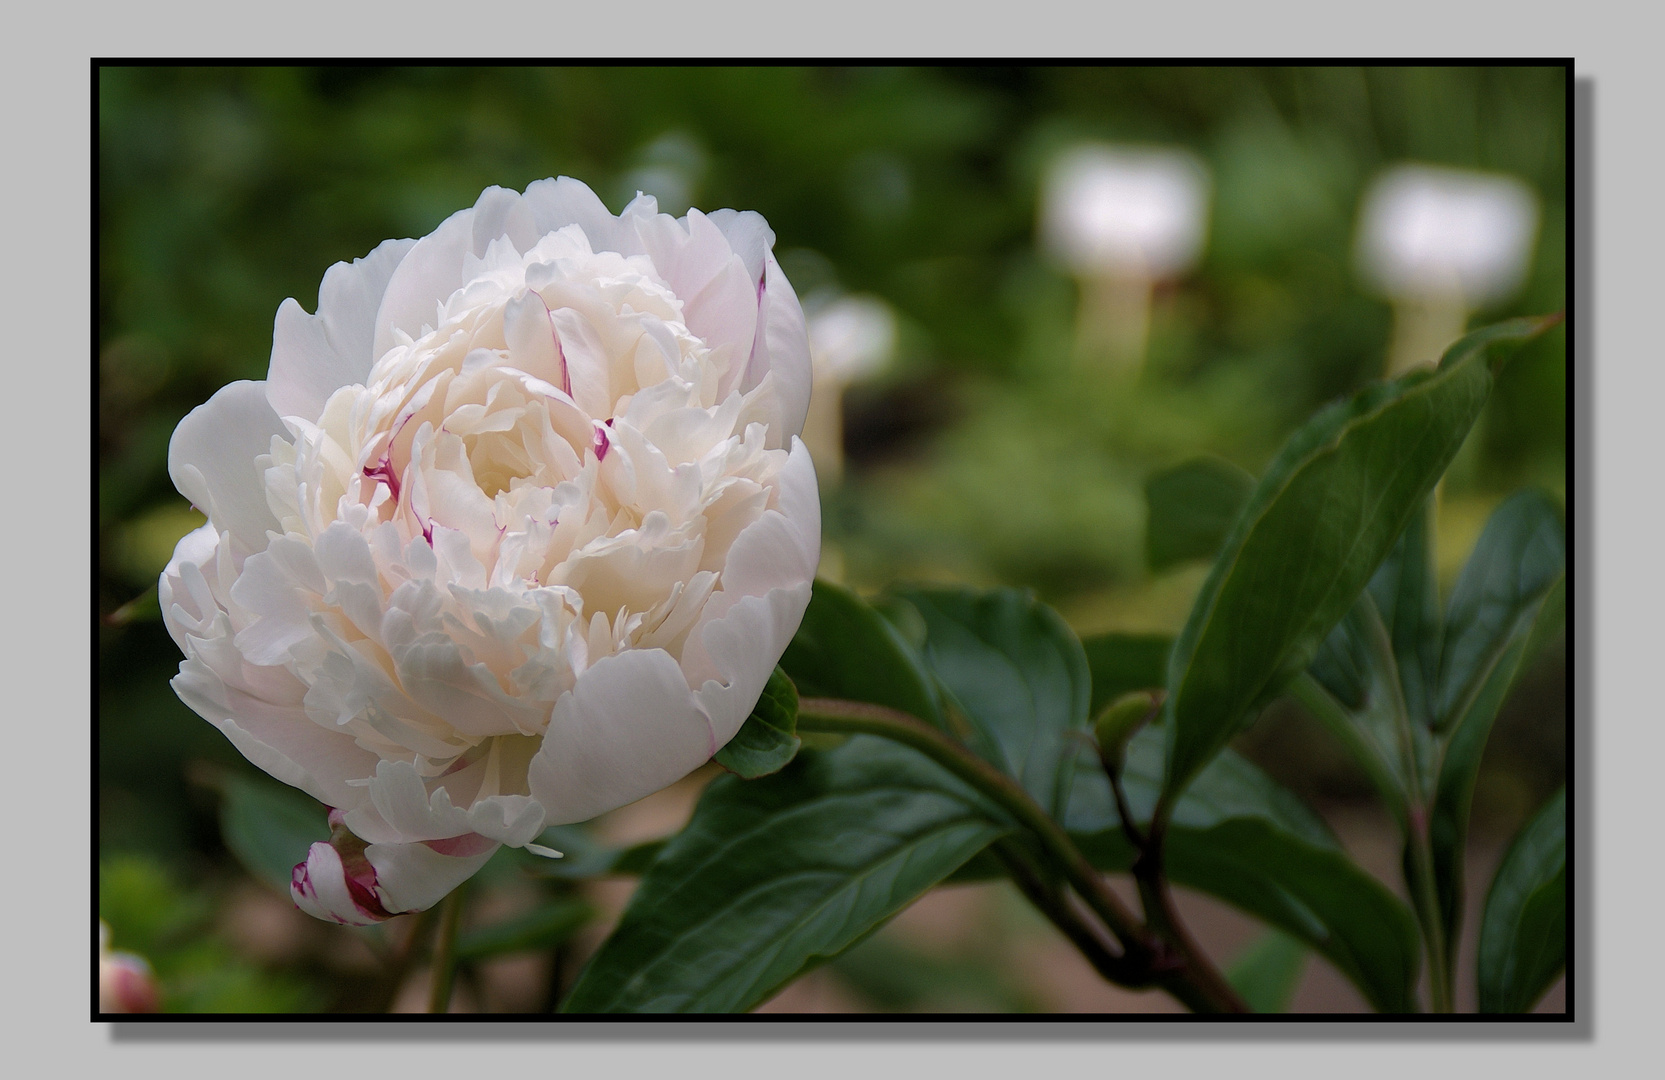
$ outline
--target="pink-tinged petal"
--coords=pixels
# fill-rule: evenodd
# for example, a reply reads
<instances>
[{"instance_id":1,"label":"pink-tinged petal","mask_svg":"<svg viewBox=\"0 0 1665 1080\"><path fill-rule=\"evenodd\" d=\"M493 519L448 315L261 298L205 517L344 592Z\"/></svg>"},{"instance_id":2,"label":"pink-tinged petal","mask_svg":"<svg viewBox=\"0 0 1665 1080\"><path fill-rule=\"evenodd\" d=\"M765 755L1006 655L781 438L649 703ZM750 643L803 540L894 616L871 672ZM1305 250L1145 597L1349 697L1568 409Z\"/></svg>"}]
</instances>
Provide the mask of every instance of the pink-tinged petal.
<instances>
[{"instance_id":1,"label":"pink-tinged petal","mask_svg":"<svg viewBox=\"0 0 1665 1080\"><path fill-rule=\"evenodd\" d=\"M350 869L339 851L329 842L317 842L310 846L307 859L293 868L291 882L291 898L299 909L319 919L345 925L365 926L384 921L407 908L389 908L377 890L377 875L367 864ZM362 854L351 861L362 862Z\"/></svg>"},{"instance_id":2,"label":"pink-tinged petal","mask_svg":"<svg viewBox=\"0 0 1665 1080\"><path fill-rule=\"evenodd\" d=\"M798 628L809 603L811 587L807 580L796 586L775 589L763 596L745 596L729 608L723 618L706 624L698 630L703 651L715 675L701 686L695 697L710 720L719 747L734 736L755 705L773 669Z\"/></svg>"},{"instance_id":3,"label":"pink-tinged petal","mask_svg":"<svg viewBox=\"0 0 1665 1080\"><path fill-rule=\"evenodd\" d=\"M284 671L297 688L293 700L267 701L228 684L202 661L191 657L183 662L171 685L184 703L217 727L250 762L280 781L303 790L325 804L349 806L367 798L364 788L353 785L374 773L377 755L358 746L351 735L327 729L310 720L300 702L306 687Z\"/></svg>"},{"instance_id":4,"label":"pink-tinged petal","mask_svg":"<svg viewBox=\"0 0 1665 1080\"><path fill-rule=\"evenodd\" d=\"M464 258L472 253L474 208L468 208L451 215L431 234L417 241L391 275L377 315L372 354L379 358L394 346L396 328L413 338L419 337L424 326L433 326L436 321L438 306L464 285Z\"/></svg>"},{"instance_id":5,"label":"pink-tinged petal","mask_svg":"<svg viewBox=\"0 0 1665 1080\"><path fill-rule=\"evenodd\" d=\"M530 763L531 796L545 807L548 825L583 821L662 789L706 762L718 747L707 718L698 708L680 666L666 651L651 649L624 652L601 658L579 676L573 689L557 702L541 749Z\"/></svg>"},{"instance_id":6,"label":"pink-tinged petal","mask_svg":"<svg viewBox=\"0 0 1665 1080\"><path fill-rule=\"evenodd\" d=\"M472 222L472 253L478 257L485 255L492 241L506 236L518 251L524 253L533 247L541 235L535 224L533 215L519 192L497 186L486 188L475 204Z\"/></svg>"},{"instance_id":7,"label":"pink-tinged petal","mask_svg":"<svg viewBox=\"0 0 1665 1080\"><path fill-rule=\"evenodd\" d=\"M494 842L464 856L447 855L424 843L392 844L369 844L364 855L375 871L377 888L390 910L405 912L421 911L431 907L472 876L490 859L500 845Z\"/></svg>"},{"instance_id":8,"label":"pink-tinged petal","mask_svg":"<svg viewBox=\"0 0 1665 1080\"><path fill-rule=\"evenodd\" d=\"M241 381L230 383L183 418L170 439L168 458L169 474L176 488L223 531L229 531L250 553L266 548L268 531L282 531L268 504L263 470L256 465L256 458L269 453L273 436L288 436L287 430L266 399L263 382Z\"/></svg>"},{"instance_id":9,"label":"pink-tinged petal","mask_svg":"<svg viewBox=\"0 0 1665 1080\"><path fill-rule=\"evenodd\" d=\"M762 290L759 297L759 331L746 377L740 388L743 393L758 385L766 373L773 373L776 407L774 422L770 426L768 446L775 448L787 446L792 436L800 434L807 415L811 391L812 371L804 314L795 293L772 254L767 257Z\"/></svg>"},{"instance_id":10,"label":"pink-tinged petal","mask_svg":"<svg viewBox=\"0 0 1665 1080\"><path fill-rule=\"evenodd\" d=\"M504 329L510 362L517 368L566 392L570 386L561 345L548 306L537 292L529 291L509 301L504 310Z\"/></svg>"},{"instance_id":11,"label":"pink-tinged petal","mask_svg":"<svg viewBox=\"0 0 1665 1080\"><path fill-rule=\"evenodd\" d=\"M731 209L720 209L705 215L725 236L731 248L743 261L747 269L748 276L754 287L763 280L765 262L775 243L776 236L763 217L754 211L738 211Z\"/></svg>"},{"instance_id":12,"label":"pink-tinged petal","mask_svg":"<svg viewBox=\"0 0 1665 1080\"><path fill-rule=\"evenodd\" d=\"M295 416L314 421L322 414L326 400L339 387L364 383L377 355L373 351L377 315L392 275L416 240L387 240L361 259L334 264L324 275L316 315L308 315L294 298L284 300L275 319L273 349L265 387L268 401L280 416Z\"/></svg>"},{"instance_id":13,"label":"pink-tinged petal","mask_svg":"<svg viewBox=\"0 0 1665 1080\"><path fill-rule=\"evenodd\" d=\"M563 177L538 181L528 186L522 199L529 210L537 232L541 235L575 224L581 228L595 251L608 250L627 255L637 254L641 250L633 230L624 228L589 187L578 179Z\"/></svg>"}]
</instances>

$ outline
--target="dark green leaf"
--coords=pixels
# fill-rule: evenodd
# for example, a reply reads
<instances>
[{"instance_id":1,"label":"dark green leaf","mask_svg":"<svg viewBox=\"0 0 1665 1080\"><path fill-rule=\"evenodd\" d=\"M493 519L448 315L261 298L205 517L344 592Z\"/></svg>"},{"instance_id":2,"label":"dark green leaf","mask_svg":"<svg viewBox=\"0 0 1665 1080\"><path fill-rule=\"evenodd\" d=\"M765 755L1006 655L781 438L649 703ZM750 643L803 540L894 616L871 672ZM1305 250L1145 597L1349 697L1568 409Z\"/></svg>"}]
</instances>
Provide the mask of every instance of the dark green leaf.
<instances>
[{"instance_id":1,"label":"dark green leaf","mask_svg":"<svg viewBox=\"0 0 1665 1080\"><path fill-rule=\"evenodd\" d=\"M803 697L835 697L892 707L940 727L942 718L930 676L896 627L848 589L817 578L805 617L779 663Z\"/></svg>"},{"instance_id":2,"label":"dark green leaf","mask_svg":"<svg viewBox=\"0 0 1665 1080\"><path fill-rule=\"evenodd\" d=\"M1414 917L1400 900L1350 860L1323 822L1297 798L1229 749L1202 770L1175 809L1166 844L1168 874L1174 882L1216 896L1286 932L1328 959L1381 1011L1396 1012L1415 1010L1414 990L1420 961L1420 941ZM1128 871L1135 855L1120 829L1109 787L1097 765L1082 762L1065 824L1094 865L1109 871ZM1148 821L1159 791L1164 753L1162 729L1145 729L1130 742L1123 776L1131 811L1141 825Z\"/></svg>"},{"instance_id":3,"label":"dark green leaf","mask_svg":"<svg viewBox=\"0 0 1665 1080\"><path fill-rule=\"evenodd\" d=\"M1067 804L1073 757L1087 723L1093 681L1080 642L1058 614L1026 592L1006 588L986 591L932 589L899 593L923 616L927 629L924 657L929 669L975 729L967 742L981 755L1020 781L1041 807L1059 817Z\"/></svg>"},{"instance_id":4,"label":"dark green leaf","mask_svg":"<svg viewBox=\"0 0 1665 1080\"><path fill-rule=\"evenodd\" d=\"M755 778L777 772L793 759L802 743L795 733L798 702L797 692L791 681L777 665L770 676L758 702L737 733L713 758L724 768L744 778Z\"/></svg>"},{"instance_id":5,"label":"dark green leaf","mask_svg":"<svg viewBox=\"0 0 1665 1080\"><path fill-rule=\"evenodd\" d=\"M1190 460L1152 475L1146 482L1147 517L1146 546L1149 568L1156 572L1188 559L1212 558L1216 554L1255 483L1253 476L1238 466L1218 458L1207 457Z\"/></svg>"},{"instance_id":6,"label":"dark green leaf","mask_svg":"<svg viewBox=\"0 0 1665 1080\"><path fill-rule=\"evenodd\" d=\"M1527 490L1510 498L1493 513L1458 579L1449 603L1437 698L1437 714L1451 733L1440 771L1429 827L1436 879L1448 934L1455 943L1463 906L1463 866L1470 807L1483 753L1496 715L1529 658L1528 646L1551 635L1564 617L1563 583L1565 570L1564 528L1558 507L1544 494Z\"/></svg>"},{"instance_id":7,"label":"dark green leaf","mask_svg":"<svg viewBox=\"0 0 1665 1080\"><path fill-rule=\"evenodd\" d=\"M1162 688L1165 684L1168 659L1173 640L1167 636L1109 633L1083 639L1082 644L1091 675L1092 687L1089 712L1094 715L1112 701L1124 694L1136 690Z\"/></svg>"},{"instance_id":8,"label":"dark green leaf","mask_svg":"<svg viewBox=\"0 0 1665 1080\"><path fill-rule=\"evenodd\" d=\"M1434 538L1430 523L1432 498L1421 503L1401 537L1372 577L1367 590L1374 603L1391 642L1401 696L1411 719L1425 728L1433 724L1433 702L1441 632L1434 551Z\"/></svg>"},{"instance_id":9,"label":"dark green leaf","mask_svg":"<svg viewBox=\"0 0 1665 1080\"><path fill-rule=\"evenodd\" d=\"M781 773L750 782L721 776L704 793L687 828L671 840L643 878L616 930L591 961L563 1005L565 1012L731 1012L752 1009L808 968L855 944L1006 831L999 813L948 773L913 751L873 736L856 736L834 751L805 750Z\"/></svg>"},{"instance_id":10,"label":"dark green leaf","mask_svg":"<svg viewBox=\"0 0 1665 1080\"><path fill-rule=\"evenodd\" d=\"M591 905L577 898L564 897L550 900L528 912L503 922L471 929L460 935L457 941L456 954L459 960L477 961L514 953L545 950L561 944L594 919L597 913Z\"/></svg>"},{"instance_id":11,"label":"dark green leaf","mask_svg":"<svg viewBox=\"0 0 1665 1080\"><path fill-rule=\"evenodd\" d=\"M1516 320L1473 333L1451 347L1437 372L1417 371L1322 410L1292 436L1260 480L1233 527L1177 641L1170 666L1168 711L1174 730L1168 765L1169 801L1290 679L1308 666L1325 636L1357 598L1463 443L1491 388L1492 370L1481 359L1487 345L1501 340L1529 338L1551 324L1549 320Z\"/></svg>"},{"instance_id":12,"label":"dark green leaf","mask_svg":"<svg viewBox=\"0 0 1665 1080\"><path fill-rule=\"evenodd\" d=\"M656 840L625 848L612 847L599 842L585 825L562 825L548 828L537 838L537 843L561 852L562 858L552 859L528 854L521 862L521 867L537 877L568 881L611 875L635 875L641 873L656 855L664 841Z\"/></svg>"},{"instance_id":13,"label":"dark green leaf","mask_svg":"<svg viewBox=\"0 0 1665 1080\"><path fill-rule=\"evenodd\" d=\"M1566 915L1567 888L1565 858L1566 807L1563 787L1518 834L1500 866L1487 899L1481 925L1478 960L1479 1010L1484 1013L1515 1013L1529 1011L1565 967Z\"/></svg>"},{"instance_id":14,"label":"dark green leaf","mask_svg":"<svg viewBox=\"0 0 1665 1080\"><path fill-rule=\"evenodd\" d=\"M304 860L312 843L329 840L328 809L303 792L279 783L232 774L225 777L221 810L222 840L253 877L288 895L293 867Z\"/></svg>"},{"instance_id":15,"label":"dark green leaf","mask_svg":"<svg viewBox=\"0 0 1665 1080\"><path fill-rule=\"evenodd\" d=\"M1225 973L1228 980L1255 1013L1284 1013L1299 984L1310 952L1302 942L1277 930L1270 930L1249 944L1231 963Z\"/></svg>"},{"instance_id":16,"label":"dark green leaf","mask_svg":"<svg viewBox=\"0 0 1665 1080\"><path fill-rule=\"evenodd\" d=\"M1564 528L1558 506L1543 492L1527 490L1512 496L1494 512L1456 583L1449 602L1444 647L1440 655L1436 716L1442 728L1459 721L1481 692L1491 672L1515 642L1523 642L1535 621L1543 600L1562 579L1565 567Z\"/></svg>"}]
</instances>

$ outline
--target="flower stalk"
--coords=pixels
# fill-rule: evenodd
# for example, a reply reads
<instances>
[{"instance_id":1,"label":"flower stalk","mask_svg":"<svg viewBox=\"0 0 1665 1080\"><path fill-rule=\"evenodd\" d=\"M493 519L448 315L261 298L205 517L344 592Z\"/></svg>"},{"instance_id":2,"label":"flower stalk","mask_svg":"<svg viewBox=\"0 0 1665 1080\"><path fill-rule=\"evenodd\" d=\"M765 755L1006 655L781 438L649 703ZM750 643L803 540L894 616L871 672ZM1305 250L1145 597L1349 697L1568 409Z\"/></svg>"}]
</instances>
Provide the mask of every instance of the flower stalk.
<instances>
[{"instance_id":1,"label":"flower stalk","mask_svg":"<svg viewBox=\"0 0 1665 1080\"><path fill-rule=\"evenodd\" d=\"M1245 1012L1249 1010L1228 983L1177 926L1177 920L1142 921L1108 885L1061 826L1040 807L1018 783L939 730L906 713L879 705L828 698L801 698L797 723L800 731L840 734L873 734L890 739L920 751L1007 812L1045 858L1044 866L1029 856L1023 845L1004 841L994 849L1020 889L1110 981L1130 987L1159 985L1196 1012ZM1117 955L1072 905L1055 880L1061 878L1121 948ZM1151 865L1151 872L1160 876L1160 860Z\"/></svg>"}]
</instances>

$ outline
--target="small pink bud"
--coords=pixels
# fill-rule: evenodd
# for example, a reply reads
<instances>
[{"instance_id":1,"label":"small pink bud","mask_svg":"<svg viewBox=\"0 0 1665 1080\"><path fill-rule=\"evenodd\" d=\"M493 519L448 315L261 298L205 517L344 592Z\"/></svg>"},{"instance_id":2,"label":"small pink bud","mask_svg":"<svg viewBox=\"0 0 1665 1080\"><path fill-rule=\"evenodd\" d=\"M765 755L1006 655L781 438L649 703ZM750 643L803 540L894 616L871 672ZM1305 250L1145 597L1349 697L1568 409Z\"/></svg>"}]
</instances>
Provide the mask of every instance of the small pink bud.
<instances>
[{"instance_id":1,"label":"small pink bud","mask_svg":"<svg viewBox=\"0 0 1665 1080\"><path fill-rule=\"evenodd\" d=\"M330 815L332 834L328 842L315 842L309 850L307 859L293 868L291 882L291 897L298 908L315 917L345 925L369 925L391 918L395 913L387 910L376 888L376 871L364 854L365 842L348 832L341 811L332 809Z\"/></svg>"},{"instance_id":2,"label":"small pink bud","mask_svg":"<svg viewBox=\"0 0 1665 1080\"><path fill-rule=\"evenodd\" d=\"M147 962L135 954L108 950L108 930L101 922L99 968L99 1012L104 1013L130 1014L159 1012L160 1008L160 994L153 974Z\"/></svg>"}]
</instances>

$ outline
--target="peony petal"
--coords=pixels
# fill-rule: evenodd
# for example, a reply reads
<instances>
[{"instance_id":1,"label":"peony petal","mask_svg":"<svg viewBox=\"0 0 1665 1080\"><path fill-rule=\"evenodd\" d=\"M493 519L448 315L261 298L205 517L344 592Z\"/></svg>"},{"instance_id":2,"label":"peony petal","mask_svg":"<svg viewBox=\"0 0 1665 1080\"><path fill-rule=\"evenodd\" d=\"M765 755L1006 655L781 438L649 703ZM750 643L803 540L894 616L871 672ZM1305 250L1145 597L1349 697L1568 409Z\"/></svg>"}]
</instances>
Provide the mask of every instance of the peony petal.
<instances>
[{"instance_id":1,"label":"peony petal","mask_svg":"<svg viewBox=\"0 0 1665 1080\"><path fill-rule=\"evenodd\" d=\"M468 208L451 215L434 232L418 241L407 253L390 278L377 314L372 349L373 356L380 358L397 343L394 330L401 331L412 338L421 337L423 326L434 327L438 306L466 283L463 279L464 256L472 254L474 208Z\"/></svg>"},{"instance_id":2,"label":"peony petal","mask_svg":"<svg viewBox=\"0 0 1665 1080\"><path fill-rule=\"evenodd\" d=\"M264 474L256 459L269 453L273 436L288 436L287 430L267 400L263 383L243 380L228 384L182 419L169 441L168 472L176 488L223 531L229 531L250 553L266 548L268 531L282 531L267 502Z\"/></svg>"},{"instance_id":3,"label":"peony petal","mask_svg":"<svg viewBox=\"0 0 1665 1080\"><path fill-rule=\"evenodd\" d=\"M373 349L377 315L391 277L417 240L387 240L361 259L334 264L325 274L320 289L317 315L308 315L294 298L284 300L275 319L273 348L266 385L266 395L277 415L316 420L323 412L325 402L338 387L365 383L377 354Z\"/></svg>"},{"instance_id":4,"label":"peony petal","mask_svg":"<svg viewBox=\"0 0 1665 1080\"><path fill-rule=\"evenodd\" d=\"M807 415L811 392L812 370L804 315L796 294L771 253L766 260L763 288L759 297L759 331L746 377L739 388L745 393L761 383L766 373L773 373L776 398L775 415L771 424L769 447L785 447L790 437L800 434Z\"/></svg>"},{"instance_id":5,"label":"peony petal","mask_svg":"<svg viewBox=\"0 0 1665 1080\"><path fill-rule=\"evenodd\" d=\"M545 807L547 824L566 824L586 820L664 788L704 763L718 749L708 720L698 706L680 667L668 653L656 649L629 651L601 658L578 677L573 690L557 701L542 748L533 759L529 775L532 797Z\"/></svg>"},{"instance_id":6,"label":"peony petal","mask_svg":"<svg viewBox=\"0 0 1665 1080\"><path fill-rule=\"evenodd\" d=\"M389 910L401 912L421 911L431 907L476 873L495 853L499 845L493 843L475 854L461 857L443 854L424 843L372 843L365 850L366 857L375 870L377 887Z\"/></svg>"}]
</instances>

